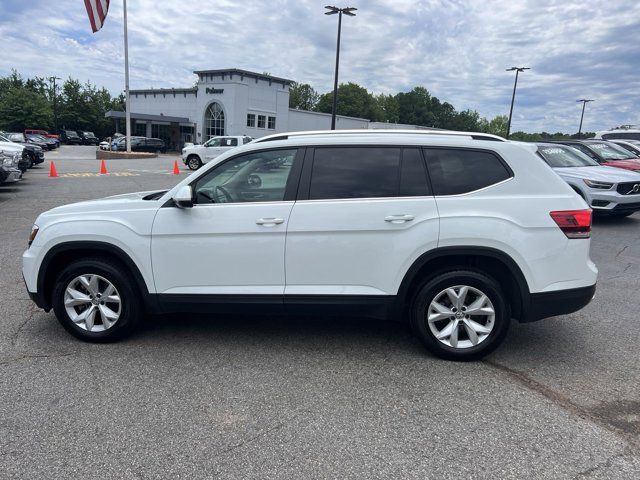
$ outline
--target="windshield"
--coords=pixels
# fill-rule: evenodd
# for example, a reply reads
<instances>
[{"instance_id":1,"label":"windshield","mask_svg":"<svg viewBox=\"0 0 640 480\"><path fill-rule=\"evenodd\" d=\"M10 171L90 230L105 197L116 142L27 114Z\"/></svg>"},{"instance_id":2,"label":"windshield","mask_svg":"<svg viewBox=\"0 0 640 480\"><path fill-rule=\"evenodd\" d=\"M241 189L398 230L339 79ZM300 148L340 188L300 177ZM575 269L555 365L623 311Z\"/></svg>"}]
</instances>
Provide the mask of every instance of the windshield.
<instances>
[{"instance_id":1,"label":"windshield","mask_svg":"<svg viewBox=\"0 0 640 480\"><path fill-rule=\"evenodd\" d=\"M95 137L94 133L92 132L83 132L84 135L90 137Z\"/></svg>"},{"instance_id":2,"label":"windshield","mask_svg":"<svg viewBox=\"0 0 640 480\"><path fill-rule=\"evenodd\" d=\"M76 132L74 131L66 131L67 136L78 136Z\"/></svg>"},{"instance_id":3,"label":"windshield","mask_svg":"<svg viewBox=\"0 0 640 480\"><path fill-rule=\"evenodd\" d=\"M621 147L615 146L609 143L603 143L589 143L587 146L597 152L603 159L608 160L612 160L614 161L635 158L632 154Z\"/></svg>"},{"instance_id":4,"label":"windshield","mask_svg":"<svg viewBox=\"0 0 640 480\"><path fill-rule=\"evenodd\" d=\"M11 140L3 135L0 135L0 141L8 142L12 142Z\"/></svg>"},{"instance_id":5,"label":"windshield","mask_svg":"<svg viewBox=\"0 0 640 480\"><path fill-rule=\"evenodd\" d=\"M46 141L45 137L41 136L43 135L38 135L34 134L27 136L31 139L39 140L44 141Z\"/></svg>"},{"instance_id":6,"label":"windshield","mask_svg":"<svg viewBox=\"0 0 640 480\"><path fill-rule=\"evenodd\" d=\"M539 146L538 152L549 166L553 168L581 167L598 166L599 164L581 152L573 148L564 146Z\"/></svg>"}]
</instances>

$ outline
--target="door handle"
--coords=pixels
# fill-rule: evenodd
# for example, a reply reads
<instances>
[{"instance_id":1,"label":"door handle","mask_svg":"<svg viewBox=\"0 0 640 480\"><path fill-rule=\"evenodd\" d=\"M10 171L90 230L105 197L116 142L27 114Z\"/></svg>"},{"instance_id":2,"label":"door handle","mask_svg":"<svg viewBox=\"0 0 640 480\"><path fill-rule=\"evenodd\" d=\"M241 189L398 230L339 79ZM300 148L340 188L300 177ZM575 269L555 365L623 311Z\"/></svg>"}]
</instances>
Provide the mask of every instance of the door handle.
<instances>
[{"instance_id":1,"label":"door handle","mask_svg":"<svg viewBox=\"0 0 640 480\"><path fill-rule=\"evenodd\" d=\"M387 222L397 224L408 222L413 220L415 216L408 214L401 214L397 215L392 215L386 216L384 220Z\"/></svg>"},{"instance_id":2,"label":"door handle","mask_svg":"<svg viewBox=\"0 0 640 480\"><path fill-rule=\"evenodd\" d=\"M284 223L284 219L280 218L275 218L271 217L273 218L261 218L255 221L257 225L268 226L273 226Z\"/></svg>"}]
</instances>

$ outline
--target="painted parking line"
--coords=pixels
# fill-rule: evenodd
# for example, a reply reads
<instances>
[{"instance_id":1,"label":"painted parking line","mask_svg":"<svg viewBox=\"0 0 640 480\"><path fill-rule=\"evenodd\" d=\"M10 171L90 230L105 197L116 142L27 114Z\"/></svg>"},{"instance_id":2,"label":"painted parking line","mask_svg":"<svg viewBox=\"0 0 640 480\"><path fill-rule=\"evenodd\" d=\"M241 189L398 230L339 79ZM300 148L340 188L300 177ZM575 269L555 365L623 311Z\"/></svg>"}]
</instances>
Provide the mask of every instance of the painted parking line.
<instances>
[{"instance_id":1,"label":"painted parking line","mask_svg":"<svg viewBox=\"0 0 640 480\"><path fill-rule=\"evenodd\" d=\"M76 178L93 177L114 176L119 177L140 176L140 173L126 172L113 172L105 174L86 172L80 172L78 173L62 173L58 175L58 177L65 178Z\"/></svg>"}]
</instances>

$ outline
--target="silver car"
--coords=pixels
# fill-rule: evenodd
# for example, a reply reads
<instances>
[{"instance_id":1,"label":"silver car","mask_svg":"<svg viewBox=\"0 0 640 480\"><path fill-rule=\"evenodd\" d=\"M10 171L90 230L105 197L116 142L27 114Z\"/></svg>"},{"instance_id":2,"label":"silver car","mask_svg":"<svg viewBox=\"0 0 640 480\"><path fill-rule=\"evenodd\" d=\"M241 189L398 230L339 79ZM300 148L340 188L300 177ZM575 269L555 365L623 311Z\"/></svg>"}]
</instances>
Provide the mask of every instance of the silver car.
<instances>
[{"instance_id":1,"label":"silver car","mask_svg":"<svg viewBox=\"0 0 640 480\"><path fill-rule=\"evenodd\" d=\"M640 173L613 167L602 166L581 152L569 146L552 143L536 143L538 155L590 205L595 213L617 216L629 216L640 209Z\"/></svg>"}]
</instances>

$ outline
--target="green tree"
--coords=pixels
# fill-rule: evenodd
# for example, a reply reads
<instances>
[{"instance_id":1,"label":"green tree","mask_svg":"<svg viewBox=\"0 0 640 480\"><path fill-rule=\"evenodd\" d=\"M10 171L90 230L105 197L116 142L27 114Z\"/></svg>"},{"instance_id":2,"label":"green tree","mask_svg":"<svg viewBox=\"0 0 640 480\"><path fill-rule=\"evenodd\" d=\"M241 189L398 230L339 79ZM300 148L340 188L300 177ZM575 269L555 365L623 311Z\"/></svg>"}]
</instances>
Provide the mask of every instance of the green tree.
<instances>
[{"instance_id":1,"label":"green tree","mask_svg":"<svg viewBox=\"0 0 640 480\"><path fill-rule=\"evenodd\" d=\"M338 88L337 103L337 114L368 119L372 121L381 121L383 118L383 113L373 95L365 88L355 83L350 82L346 84L340 84ZM329 92L320 96L316 109L318 111L326 113L332 113L333 92Z\"/></svg>"},{"instance_id":2,"label":"green tree","mask_svg":"<svg viewBox=\"0 0 640 480\"><path fill-rule=\"evenodd\" d=\"M289 94L289 107L291 108L311 111L315 109L320 97L319 93L308 84L293 83L290 87Z\"/></svg>"},{"instance_id":3,"label":"green tree","mask_svg":"<svg viewBox=\"0 0 640 480\"><path fill-rule=\"evenodd\" d=\"M479 121L479 130L485 133L488 133L504 137L506 135L508 120L508 115L499 115L490 120L483 118Z\"/></svg>"},{"instance_id":4,"label":"green tree","mask_svg":"<svg viewBox=\"0 0 640 480\"><path fill-rule=\"evenodd\" d=\"M389 95L381 94L375 97L375 102L376 100L378 110L382 113L382 117L381 121L392 123L399 123L400 119L399 110L399 104L396 95Z\"/></svg>"},{"instance_id":5,"label":"green tree","mask_svg":"<svg viewBox=\"0 0 640 480\"><path fill-rule=\"evenodd\" d=\"M52 112L49 103L45 97L28 89L15 86L5 90L0 97L0 129L11 131L21 131L26 128L42 128L47 129L51 128L52 122Z\"/></svg>"}]
</instances>

